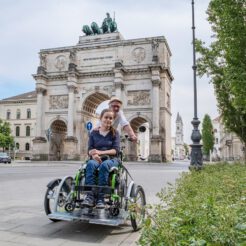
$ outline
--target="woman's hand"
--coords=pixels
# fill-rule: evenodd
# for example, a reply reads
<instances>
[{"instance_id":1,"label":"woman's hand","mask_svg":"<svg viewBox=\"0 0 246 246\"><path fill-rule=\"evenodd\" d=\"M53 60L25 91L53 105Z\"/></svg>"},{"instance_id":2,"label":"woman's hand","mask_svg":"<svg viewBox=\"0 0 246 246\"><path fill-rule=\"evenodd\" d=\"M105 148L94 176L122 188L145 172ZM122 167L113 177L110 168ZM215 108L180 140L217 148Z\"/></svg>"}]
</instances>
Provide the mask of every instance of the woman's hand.
<instances>
[{"instance_id":1,"label":"woman's hand","mask_svg":"<svg viewBox=\"0 0 246 246\"><path fill-rule=\"evenodd\" d=\"M89 151L89 155L93 156L94 155L101 155L102 154L101 151L94 149L93 149Z\"/></svg>"},{"instance_id":2,"label":"woman's hand","mask_svg":"<svg viewBox=\"0 0 246 246\"><path fill-rule=\"evenodd\" d=\"M98 154L94 154L93 156L92 154L92 160L93 158L96 162L97 161L100 165L102 161L99 155Z\"/></svg>"}]
</instances>

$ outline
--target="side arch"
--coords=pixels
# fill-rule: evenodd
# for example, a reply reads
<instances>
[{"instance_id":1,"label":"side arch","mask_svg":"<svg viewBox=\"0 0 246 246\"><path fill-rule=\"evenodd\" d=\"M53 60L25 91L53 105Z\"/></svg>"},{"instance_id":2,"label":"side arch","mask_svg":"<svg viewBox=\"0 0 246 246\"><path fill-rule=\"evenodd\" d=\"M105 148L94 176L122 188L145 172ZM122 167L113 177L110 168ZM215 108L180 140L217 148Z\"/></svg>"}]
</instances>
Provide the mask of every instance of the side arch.
<instances>
[{"instance_id":1,"label":"side arch","mask_svg":"<svg viewBox=\"0 0 246 246\"><path fill-rule=\"evenodd\" d=\"M140 118L139 121L139 123L140 125L147 122L149 123L149 129L151 130L153 129L153 125L152 121L147 115L143 114L138 114L136 113L132 115L128 118L127 119L130 124L133 120ZM140 119L142 118L143 120Z\"/></svg>"}]
</instances>

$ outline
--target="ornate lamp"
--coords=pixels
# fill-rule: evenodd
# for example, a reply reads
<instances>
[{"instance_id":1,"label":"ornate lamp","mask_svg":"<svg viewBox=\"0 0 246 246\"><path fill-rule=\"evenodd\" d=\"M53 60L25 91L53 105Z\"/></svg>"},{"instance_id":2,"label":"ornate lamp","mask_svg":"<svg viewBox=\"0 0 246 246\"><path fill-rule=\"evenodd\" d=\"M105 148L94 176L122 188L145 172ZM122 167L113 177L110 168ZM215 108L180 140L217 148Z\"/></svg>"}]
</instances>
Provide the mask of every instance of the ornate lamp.
<instances>
[{"instance_id":1,"label":"ornate lamp","mask_svg":"<svg viewBox=\"0 0 246 246\"><path fill-rule=\"evenodd\" d=\"M202 150L201 149L202 145L200 144L201 136L200 132L198 127L199 127L200 122L197 116L197 93L196 72L197 68L196 64L196 60L195 41L195 27L194 6L194 0L192 0L192 24L193 44L193 67L192 65L193 71L194 91L194 117L192 121L193 129L191 137L191 140L194 142L190 145L191 147L191 156L190 169L194 169L199 170L202 168L203 162Z\"/></svg>"}]
</instances>

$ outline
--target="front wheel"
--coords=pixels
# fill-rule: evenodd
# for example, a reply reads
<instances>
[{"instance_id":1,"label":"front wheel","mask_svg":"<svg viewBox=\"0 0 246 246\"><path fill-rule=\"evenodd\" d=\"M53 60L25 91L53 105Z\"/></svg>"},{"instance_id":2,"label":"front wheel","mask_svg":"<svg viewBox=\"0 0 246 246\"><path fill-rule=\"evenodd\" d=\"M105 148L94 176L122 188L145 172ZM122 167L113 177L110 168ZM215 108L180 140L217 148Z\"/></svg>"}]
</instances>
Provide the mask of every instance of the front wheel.
<instances>
[{"instance_id":1,"label":"front wheel","mask_svg":"<svg viewBox=\"0 0 246 246\"><path fill-rule=\"evenodd\" d=\"M48 187L45 194L44 203L44 207L46 215L47 215L51 214L54 208L54 204L55 198L57 194L58 188L59 185L61 180L58 179L54 181L52 185ZM58 222L60 220L53 219L49 219L54 222Z\"/></svg>"},{"instance_id":2,"label":"front wheel","mask_svg":"<svg viewBox=\"0 0 246 246\"><path fill-rule=\"evenodd\" d=\"M58 179L50 183L46 192L44 202L44 206L46 214L48 215L54 212L65 212L65 206L69 201L71 193L71 191L73 183L73 178L68 176L67 176L62 179L63 180ZM60 220L52 219L49 220L55 221L55 222Z\"/></svg>"},{"instance_id":3,"label":"front wheel","mask_svg":"<svg viewBox=\"0 0 246 246\"><path fill-rule=\"evenodd\" d=\"M131 194L131 199L132 201L129 208L130 210L130 214L131 224L133 228L134 231L136 231L140 229L143 223L143 222L145 215L145 208L146 202L145 193L142 187L143 186L137 186L136 189L134 185Z\"/></svg>"}]
</instances>

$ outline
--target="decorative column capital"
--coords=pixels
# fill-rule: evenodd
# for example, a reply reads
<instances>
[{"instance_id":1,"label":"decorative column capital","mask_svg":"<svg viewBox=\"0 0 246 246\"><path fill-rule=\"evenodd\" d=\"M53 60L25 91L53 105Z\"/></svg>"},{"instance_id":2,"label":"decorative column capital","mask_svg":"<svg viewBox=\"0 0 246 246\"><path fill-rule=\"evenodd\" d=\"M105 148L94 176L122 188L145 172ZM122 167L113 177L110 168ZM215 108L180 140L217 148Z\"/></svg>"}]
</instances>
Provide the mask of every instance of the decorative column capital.
<instances>
[{"instance_id":1,"label":"decorative column capital","mask_svg":"<svg viewBox=\"0 0 246 246\"><path fill-rule=\"evenodd\" d=\"M36 89L36 93L39 94L45 94L43 93L47 90L46 89L41 87L37 87Z\"/></svg>"},{"instance_id":2,"label":"decorative column capital","mask_svg":"<svg viewBox=\"0 0 246 246\"><path fill-rule=\"evenodd\" d=\"M159 87L161 83L160 79L152 79L152 85L154 86L158 86Z\"/></svg>"},{"instance_id":3,"label":"decorative column capital","mask_svg":"<svg viewBox=\"0 0 246 246\"><path fill-rule=\"evenodd\" d=\"M124 89L124 85L125 84L121 83L117 82L119 83L115 83L115 87L116 89L120 89L123 90Z\"/></svg>"},{"instance_id":4,"label":"decorative column capital","mask_svg":"<svg viewBox=\"0 0 246 246\"><path fill-rule=\"evenodd\" d=\"M67 83L67 87L69 92L75 92L75 91L77 88L77 80L73 78L69 78L68 82Z\"/></svg>"}]
</instances>

